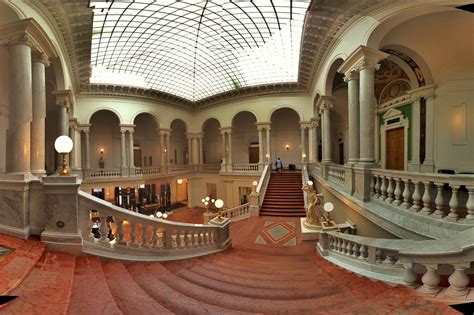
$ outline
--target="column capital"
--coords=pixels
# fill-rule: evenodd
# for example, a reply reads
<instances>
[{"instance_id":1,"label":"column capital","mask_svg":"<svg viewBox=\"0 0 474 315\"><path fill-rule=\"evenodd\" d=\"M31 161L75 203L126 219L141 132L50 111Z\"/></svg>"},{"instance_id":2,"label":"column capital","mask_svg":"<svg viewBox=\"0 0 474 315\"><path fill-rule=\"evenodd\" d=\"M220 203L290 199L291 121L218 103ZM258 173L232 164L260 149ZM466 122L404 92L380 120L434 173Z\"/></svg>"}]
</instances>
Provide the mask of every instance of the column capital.
<instances>
[{"instance_id":1,"label":"column capital","mask_svg":"<svg viewBox=\"0 0 474 315\"><path fill-rule=\"evenodd\" d=\"M78 130L78 124L79 126L77 119L78 118L69 118L69 127L75 129L73 130Z\"/></svg>"},{"instance_id":2,"label":"column capital","mask_svg":"<svg viewBox=\"0 0 474 315\"><path fill-rule=\"evenodd\" d=\"M32 61L44 64L45 67L49 67L50 63L50 61L48 57L45 53L37 51L36 51L32 53Z\"/></svg>"},{"instance_id":3,"label":"column capital","mask_svg":"<svg viewBox=\"0 0 474 315\"><path fill-rule=\"evenodd\" d=\"M312 127L312 122L310 121L299 121L300 127L300 129L307 129L305 128L311 129Z\"/></svg>"},{"instance_id":4,"label":"column capital","mask_svg":"<svg viewBox=\"0 0 474 315\"><path fill-rule=\"evenodd\" d=\"M270 129L271 122L256 122L255 125L257 126L257 130Z\"/></svg>"},{"instance_id":5,"label":"column capital","mask_svg":"<svg viewBox=\"0 0 474 315\"><path fill-rule=\"evenodd\" d=\"M77 124L77 130L80 132L88 133L90 132L90 128L91 124Z\"/></svg>"},{"instance_id":6,"label":"column capital","mask_svg":"<svg viewBox=\"0 0 474 315\"><path fill-rule=\"evenodd\" d=\"M228 134L232 134L232 127L221 127L223 128L219 128L221 135L226 133Z\"/></svg>"},{"instance_id":7,"label":"column capital","mask_svg":"<svg viewBox=\"0 0 474 315\"><path fill-rule=\"evenodd\" d=\"M434 98L436 97L435 93L436 85L427 85L429 86L424 86L419 88L413 89L412 90L408 92L411 101L413 101L420 100L422 97L427 99L430 98Z\"/></svg>"},{"instance_id":8,"label":"column capital","mask_svg":"<svg viewBox=\"0 0 474 315\"><path fill-rule=\"evenodd\" d=\"M344 82L346 82L354 80L359 80L359 74L358 72L353 70L348 70L344 75Z\"/></svg>"},{"instance_id":9,"label":"column capital","mask_svg":"<svg viewBox=\"0 0 474 315\"><path fill-rule=\"evenodd\" d=\"M61 107L66 107L69 111L73 106L73 96L71 90L57 90L59 91L54 91L51 93L55 96L56 100L56 105L60 106Z\"/></svg>"},{"instance_id":10,"label":"column capital","mask_svg":"<svg viewBox=\"0 0 474 315\"><path fill-rule=\"evenodd\" d=\"M134 131L134 129L135 125L133 124L119 124L120 130L120 132L126 132L133 133Z\"/></svg>"},{"instance_id":11,"label":"column capital","mask_svg":"<svg viewBox=\"0 0 474 315\"><path fill-rule=\"evenodd\" d=\"M168 135L169 137L171 133L171 129L167 128L159 128L159 132L160 136L163 135L163 136Z\"/></svg>"},{"instance_id":12,"label":"column capital","mask_svg":"<svg viewBox=\"0 0 474 315\"><path fill-rule=\"evenodd\" d=\"M368 69L366 68L377 70L379 66L378 63L381 60L386 58L390 55L382 51L364 46L360 46L350 54L338 69L337 72L345 74L345 75L352 71L358 72L363 69Z\"/></svg>"},{"instance_id":13,"label":"column capital","mask_svg":"<svg viewBox=\"0 0 474 315\"><path fill-rule=\"evenodd\" d=\"M316 105L316 106L319 110L319 113L321 113L325 110L328 110L332 108L335 97L331 96L321 96L318 101Z\"/></svg>"}]
</instances>

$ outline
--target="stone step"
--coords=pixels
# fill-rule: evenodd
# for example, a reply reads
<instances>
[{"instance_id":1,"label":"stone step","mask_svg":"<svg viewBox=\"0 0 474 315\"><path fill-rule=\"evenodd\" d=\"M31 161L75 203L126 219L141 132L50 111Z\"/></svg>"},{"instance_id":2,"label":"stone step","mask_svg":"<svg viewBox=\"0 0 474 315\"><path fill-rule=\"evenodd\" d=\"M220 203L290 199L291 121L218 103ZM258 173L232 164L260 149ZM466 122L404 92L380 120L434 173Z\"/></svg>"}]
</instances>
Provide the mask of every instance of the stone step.
<instances>
[{"instance_id":1,"label":"stone step","mask_svg":"<svg viewBox=\"0 0 474 315\"><path fill-rule=\"evenodd\" d=\"M74 274L74 278L68 310L68 314L75 314L79 315L84 314L94 314L100 311L101 314L122 314L122 313L110 291L102 270L102 264L99 257L87 256L89 257L80 257L76 258L76 265Z\"/></svg>"},{"instance_id":2,"label":"stone step","mask_svg":"<svg viewBox=\"0 0 474 315\"><path fill-rule=\"evenodd\" d=\"M5 235L0 233L0 246L14 250L0 260L0 295L7 295L19 285L27 276L42 256L45 250L45 245L35 240L24 240Z\"/></svg>"},{"instance_id":3,"label":"stone step","mask_svg":"<svg viewBox=\"0 0 474 315\"><path fill-rule=\"evenodd\" d=\"M10 295L19 296L17 298L5 306L1 311L2 314L65 314L67 310L74 275L75 257L69 254L54 252L46 252L37 263L20 285L10 292Z\"/></svg>"},{"instance_id":4,"label":"stone step","mask_svg":"<svg viewBox=\"0 0 474 315\"><path fill-rule=\"evenodd\" d=\"M138 285L122 263L118 261L112 261L103 264L102 267L108 286L118 305L122 312L126 314L173 314L173 312L161 305L151 297Z\"/></svg>"}]
</instances>

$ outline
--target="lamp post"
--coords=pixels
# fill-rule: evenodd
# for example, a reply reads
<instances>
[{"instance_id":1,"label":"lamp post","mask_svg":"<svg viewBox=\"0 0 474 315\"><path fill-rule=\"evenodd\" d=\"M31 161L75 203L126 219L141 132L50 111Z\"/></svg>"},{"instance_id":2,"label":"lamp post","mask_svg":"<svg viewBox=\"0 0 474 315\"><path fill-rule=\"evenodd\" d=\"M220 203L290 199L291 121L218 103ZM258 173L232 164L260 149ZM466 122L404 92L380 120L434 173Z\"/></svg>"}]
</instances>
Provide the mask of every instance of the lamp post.
<instances>
[{"instance_id":1,"label":"lamp post","mask_svg":"<svg viewBox=\"0 0 474 315\"><path fill-rule=\"evenodd\" d=\"M217 222L222 222L221 212L221 208L222 208L224 204L223 200L219 199L218 198L215 202L215 205L218 210L218 215L216 219Z\"/></svg>"},{"instance_id":2,"label":"lamp post","mask_svg":"<svg viewBox=\"0 0 474 315\"><path fill-rule=\"evenodd\" d=\"M58 137L55 141L54 145L55 149L62 157L62 163L61 168L59 171L59 175L62 176L69 176L69 172L67 166L66 158L66 154L70 153L72 151L73 145L72 139L65 135L63 135Z\"/></svg>"},{"instance_id":3,"label":"lamp post","mask_svg":"<svg viewBox=\"0 0 474 315\"><path fill-rule=\"evenodd\" d=\"M206 206L206 210L205 214L208 215L210 214L209 209L211 203L215 203L215 199L212 199L208 196L204 197L206 198L201 199L201 202Z\"/></svg>"}]
</instances>

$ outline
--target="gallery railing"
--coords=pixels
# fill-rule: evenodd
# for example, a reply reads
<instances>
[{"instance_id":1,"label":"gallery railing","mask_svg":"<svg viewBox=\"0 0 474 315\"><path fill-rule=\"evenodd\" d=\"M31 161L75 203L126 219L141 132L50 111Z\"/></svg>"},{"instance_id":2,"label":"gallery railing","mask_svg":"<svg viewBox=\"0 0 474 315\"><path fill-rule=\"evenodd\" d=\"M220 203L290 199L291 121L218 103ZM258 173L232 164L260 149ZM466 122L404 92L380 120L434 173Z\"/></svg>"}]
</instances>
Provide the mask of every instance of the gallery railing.
<instances>
[{"instance_id":1,"label":"gallery railing","mask_svg":"<svg viewBox=\"0 0 474 315\"><path fill-rule=\"evenodd\" d=\"M259 209L262 206L263 202L271 175L271 164L266 164L258 182L258 184L256 188L256 192L258 195L258 205Z\"/></svg>"},{"instance_id":2,"label":"gallery railing","mask_svg":"<svg viewBox=\"0 0 474 315\"><path fill-rule=\"evenodd\" d=\"M340 165L331 164L328 168L328 179L333 182L340 185L344 186L345 182L345 170L344 166Z\"/></svg>"},{"instance_id":3,"label":"gallery railing","mask_svg":"<svg viewBox=\"0 0 474 315\"><path fill-rule=\"evenodd\" d=\"M249 203L246 203L233 208L222 210L221 213L221 217L227 218L233 221L236 221L242 219L247 218L250 216ZM213 218L217 217L218 213L212 213L209 217L210 221Z\"/></svg>"},{"instance_id":4,"label":"gallery railing","mask_svg":"<svg viewBox=\"0 0 474 315\"><path fill-rule=\"evenodd\" d=\"M232 171L235 172L258 172L259 170L259 164L257 163L233 163L232 166Z\"/></svg>"}]
</instances>

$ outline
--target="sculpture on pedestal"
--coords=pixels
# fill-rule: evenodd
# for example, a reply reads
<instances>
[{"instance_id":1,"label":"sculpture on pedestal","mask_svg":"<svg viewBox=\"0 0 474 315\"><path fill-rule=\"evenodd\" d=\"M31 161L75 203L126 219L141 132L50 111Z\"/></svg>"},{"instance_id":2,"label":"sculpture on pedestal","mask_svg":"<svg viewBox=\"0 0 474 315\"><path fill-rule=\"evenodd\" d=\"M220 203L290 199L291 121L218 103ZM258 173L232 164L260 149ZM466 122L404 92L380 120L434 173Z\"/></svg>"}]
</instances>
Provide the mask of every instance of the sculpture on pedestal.
<instances>
[{"instance_id":1,"label":"sculpture on pedestal","mask_svg":"<svg viewBox=\"0 0 474 315\"><path fill-rule=\"evenodd\" d=\"M313 186L312 181L308 181L308 183L301 188L307 193L307 203L304 207L306 212L306 218L304 224L307 226L313 226L320 225L322 214L320 210L321 200L322 194L317 194Z\"/></svg>"}]
</instances>

